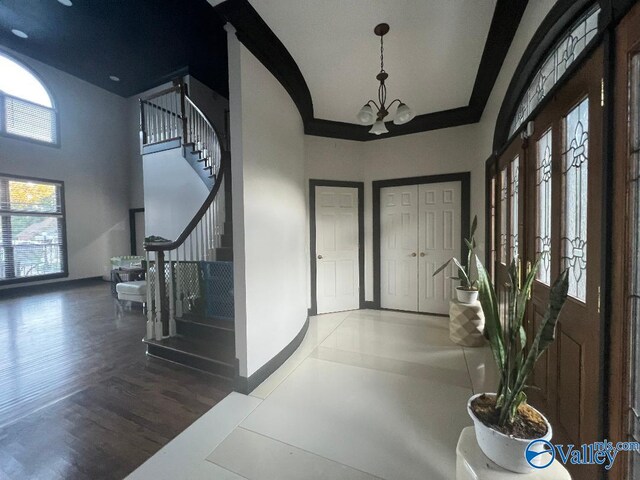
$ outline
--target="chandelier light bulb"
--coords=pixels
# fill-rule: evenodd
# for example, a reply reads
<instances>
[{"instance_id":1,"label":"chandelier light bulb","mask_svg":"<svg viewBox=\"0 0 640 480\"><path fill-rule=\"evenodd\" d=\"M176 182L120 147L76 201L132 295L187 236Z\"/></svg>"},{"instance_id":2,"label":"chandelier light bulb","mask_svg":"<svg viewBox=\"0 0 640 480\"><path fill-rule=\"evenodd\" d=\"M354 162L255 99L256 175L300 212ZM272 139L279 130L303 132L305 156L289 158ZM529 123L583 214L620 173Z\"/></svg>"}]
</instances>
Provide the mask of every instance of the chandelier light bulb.
<instances>
[{"instance_id":1,"label":"chandelier light bulb","mask_svg":"<svg viewBox=\"0 0 640 480\"><path fill-rule=\"evenodd\" d=\"M388 133L388 129L386 127L385 123L381 120L377 120L373 125L369 132L375 135L380 135L386 133Z\"/></svg>"},{"instance_id":2,"label":"chandelier light bulb","mask_svg":"<svg viewBox=\"0 0 640 480\"><path fill-rule=\"evenodd\" d=\"M364 125L372 125L374 122L376 117L374 112L371 106L366 103L362 108L357 115L357 119Z\"/></svg>"},{"instance_id":3,"label":"chandelier light bulb","mask_svg":"<svg viewBox=\"0 0 640 480\"><path fill-rule=\"evenodd\" d=\"M406 104L400 103L396 111L393 123L397 125L401 125L408 122L414 118L415 114Z\"/></svg>"}]
</instances>

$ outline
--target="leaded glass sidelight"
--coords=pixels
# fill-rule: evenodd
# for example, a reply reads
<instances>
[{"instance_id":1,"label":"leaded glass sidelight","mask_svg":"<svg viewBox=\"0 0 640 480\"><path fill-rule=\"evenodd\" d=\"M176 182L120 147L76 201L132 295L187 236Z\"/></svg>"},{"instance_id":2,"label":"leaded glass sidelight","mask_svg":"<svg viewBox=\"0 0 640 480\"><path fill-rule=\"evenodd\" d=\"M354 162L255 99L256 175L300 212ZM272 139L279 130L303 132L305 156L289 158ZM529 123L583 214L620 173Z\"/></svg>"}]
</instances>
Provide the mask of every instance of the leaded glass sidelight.
<instances>
[{"instance_id":1,"label":"leaded glass sidelight","mask_svg":"<svg viewBox=\"0 0 640 480\"><path fill-rule=\"evenodd\" d=\"M563 146L562 191L563 201L561 246L563 266L570 269L569 295L581 301L586 301L587 259L587 217L588 195L588 159L589 99L585 98L566 115L563 122Z\"/></svg>"},{"instance_id":2,"label":"leaded glass sidelight","mask_svg":"<svg viewBox=\"0 0 640 480\"><path fill-rule=\"evenodd\" d=\"M515 259L519 252L518 248L519 244L518 207L519 201L519 169L520 157L516 156L511 162L510 175L510 187L509 191L510 207L510 247L511 259Z\"/></svg>"},{"instance_id":3,"label":"leaded glass sidelight","mask_svg":"<svg viewBox=\"0 0 640 480\"><path fill-rule=\"evenodd\" d=\"M501 171L500 178L500 237L499 255L501 263L506 264L507 262L507 208L508 190L507 171L505 169Z\"/></svg>"},{"instance_id":4,"label":"leaded glass sidelight","mask_svg":"<svg viewBox=\"0 0 640 480\"><path fill-rule=\"evenodd\" d=\"M544 60L532 80L520 101L511 124L509 133L511 135L526 121L553 86L557 84L564 75L569 67L594 39L598 31L598 20L600 8L597 3L583 15L562 37Z\"/></svg>"},{"instance_id":5,"label":"leaded glass sidelight","mask_svg":"<svg viewBox=\"0 0 640 480\"><path fill-rule=\"evenodd\" d=\"M536 236L535 241L536 247L536 256L541 255L541 262L536 277L538 281L546 285L550 285L551 250L551 203L552 199L551 190L552 138L552 132L550 128L538 140L536 146Z\"/></svg>"}]
</instances>

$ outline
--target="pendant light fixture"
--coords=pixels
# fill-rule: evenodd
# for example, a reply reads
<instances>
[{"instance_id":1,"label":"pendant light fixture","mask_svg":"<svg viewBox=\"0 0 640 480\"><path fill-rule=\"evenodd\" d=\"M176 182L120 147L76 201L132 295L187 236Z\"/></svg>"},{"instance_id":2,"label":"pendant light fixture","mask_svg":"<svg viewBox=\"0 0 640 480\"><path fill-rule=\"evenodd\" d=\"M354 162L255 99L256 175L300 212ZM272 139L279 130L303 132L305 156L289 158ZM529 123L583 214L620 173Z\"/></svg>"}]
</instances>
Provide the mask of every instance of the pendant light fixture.
<instances>
[{"instance_id":1,"label":"pendant light fixture","mask_svg":"<svg viewBox=\"0 0 640 480\"><path fill-rule=\"evenodd\" d=\"M357 119L364 125L372 125L369 133L380 135L388 132L384 122L385 117L389 114L389 109L396 103L398 104L393 121L397 125L405 124L414 118L415 114L407 105L397 98L387 105L387 95L385 82L389 76L384 69L384 60L383 37L389 30L389 25L385 23L381 23L374 28L374 33L380 37L380 71L376 77L380 84L378 88L378 102L371 100L367 101L357 115Z\"/></svg>"}]
</instances>

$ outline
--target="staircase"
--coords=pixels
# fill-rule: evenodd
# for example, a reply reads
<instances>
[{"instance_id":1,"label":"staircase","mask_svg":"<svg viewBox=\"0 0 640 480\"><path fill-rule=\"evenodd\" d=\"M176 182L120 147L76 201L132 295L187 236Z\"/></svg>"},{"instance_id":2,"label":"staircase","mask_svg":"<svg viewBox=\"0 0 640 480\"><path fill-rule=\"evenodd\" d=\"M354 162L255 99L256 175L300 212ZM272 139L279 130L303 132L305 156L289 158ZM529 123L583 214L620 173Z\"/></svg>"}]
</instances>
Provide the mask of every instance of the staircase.
<instances>
[{"instance_id":1,"label":"staircase","mask_svg":"<svg viewBox=\"0 0 640 480\"><path fill-rule=\"evenodd\" d=\"M145 242L147 273L147 319L145 343L149 355L231 379L235 378L235 342L233 300L233 264L230 185L230 155L213 125L189 97L186 84L178 80L172 87L140 100L141 138L143 155L175 148L194 170L210 192L203 204L176 240Z\"/></svg>"}]
</instances>

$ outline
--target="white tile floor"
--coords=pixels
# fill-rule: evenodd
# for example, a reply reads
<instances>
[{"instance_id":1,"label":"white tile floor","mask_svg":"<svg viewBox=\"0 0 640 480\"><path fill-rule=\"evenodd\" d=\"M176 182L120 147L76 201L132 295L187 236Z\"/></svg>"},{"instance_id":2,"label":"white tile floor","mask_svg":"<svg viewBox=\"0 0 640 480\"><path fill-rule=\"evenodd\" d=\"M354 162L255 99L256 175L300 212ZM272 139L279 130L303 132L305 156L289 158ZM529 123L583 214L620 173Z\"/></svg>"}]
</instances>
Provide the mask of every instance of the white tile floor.
<instances>
[{"instance_id":1,"label":"white tile floor","mask_svg":"<svg viewBox=\"0 0 640 480\"><path fill-rule=\"evenodd\" d=\"M248 396L232 394L206 414L133 473L130 479L275 479L411 479L448 480L455 477L455 448L460 431L471 423L464 406L472 392L494 390L495 372L488 348L462 348L448 340L448 319L403 313L362 310L311 317L308 333L299 348L280 368Z\"/></svg>"}]
</instances>

